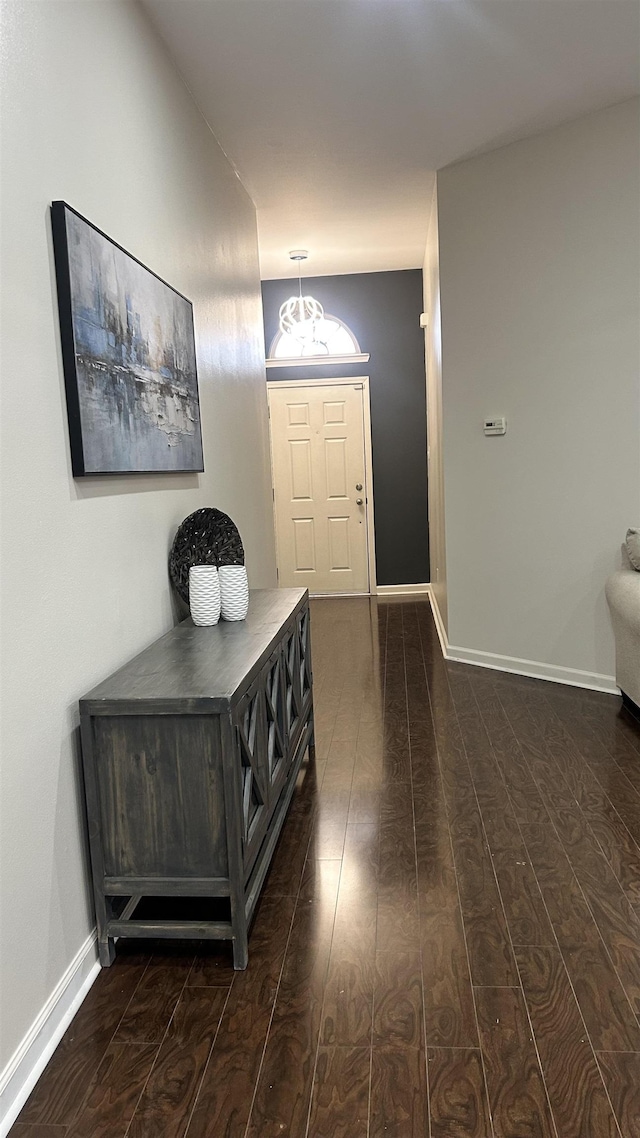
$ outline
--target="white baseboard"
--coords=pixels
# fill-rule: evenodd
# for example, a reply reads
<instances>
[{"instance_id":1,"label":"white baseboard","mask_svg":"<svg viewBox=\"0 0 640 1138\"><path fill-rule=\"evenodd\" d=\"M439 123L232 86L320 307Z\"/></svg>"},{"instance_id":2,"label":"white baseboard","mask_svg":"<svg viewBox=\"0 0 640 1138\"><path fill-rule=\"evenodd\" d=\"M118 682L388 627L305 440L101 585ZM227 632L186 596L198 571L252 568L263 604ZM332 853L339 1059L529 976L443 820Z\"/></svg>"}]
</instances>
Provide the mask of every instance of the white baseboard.
<instances>
[{"instance_id":1,"label":"white baseboard","mask_svg":"<svg viewBox=\"0 0 640 1138\"><path fill-rule=\"evenodd\" d=\"M450 660L567 685L590 689L611 694L619 694L619 690L615 682L615 677L568 668L562 666L516 658L449 645L446 658Z\"/></svg>"},{"instance_id":2,"label":"white baseboard","mask_svg":"<svg viewBox=\"0 0 640 1138\"><path fill-rule=\"evenodd\" d=\"M614 676L588 672L540 662L470 649L449 644L434 594L430 593L430 599L435 622L444 658L448 660L572 686L619 695L619 691Z\"/></svg>"},{"instance_id":3,"label":"white baseboard","mask_svg":"<svg viewBox=\"0 0 640 1138\"><path fill-rule=\"evenodd\" d=\"M417 583L415 584L383 585L377 585L377 595L382 597L387 596L421 595L430 594L430 583Z\"/></svg>"},{"instance_id":4,"label":"white baseboard","mask_svg":"<svg viewBox=\"0 0 640 1138\"><path fill-rule=\"evenodd\" d=\"M378 596L383 597L419 595L428 595L431 587L429 583L419 583L415 584L385 585L378 585L372 588L370 592L360 593L351 592L310 594L310 599L327 599Z\"/></svg>"},{"instance_id":5,"label":"white baseboard","mask_svg":"<svg viewBox=\"0 0 640 1138\"><path fill-rule=\"evenodd\" d=\"M95 929L85 941L67 969L0 1076L0 1138L5 1138L65 1032L101 970L97 954L97 935Z\"/></svg>"},{"instance_id":6,"label":"white baseboard","mask_svg":"<svg viewBox=\"0 0 640 1138\"><path fill-rule=\"evenodd\" d=\"M429 598L432 612L443 656L447 659L448 643L447 634L443 619L439 609L435 593L430 588L429 593Z\"/></svg>"},{"instance_id":7,"label":"white baseboard","mask_svg":"<svg viewBox=\"0 0 640 1138\"><path fill-rule=\"evenodd\" d=\"M336 592L332 593L310 593L309 598L313 600L350 599L367 598L375 594L368 592L361 593L347 592Z\"/></svg>"}]
</instances>

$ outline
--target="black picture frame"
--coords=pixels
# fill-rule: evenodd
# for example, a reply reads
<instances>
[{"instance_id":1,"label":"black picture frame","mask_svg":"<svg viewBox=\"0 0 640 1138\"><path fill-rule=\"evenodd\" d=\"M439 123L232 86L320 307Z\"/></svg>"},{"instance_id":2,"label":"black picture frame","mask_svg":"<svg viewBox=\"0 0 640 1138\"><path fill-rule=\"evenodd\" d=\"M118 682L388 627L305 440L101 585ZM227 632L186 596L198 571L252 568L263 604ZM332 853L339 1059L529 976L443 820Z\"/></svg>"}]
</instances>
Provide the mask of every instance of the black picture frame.
<instances>
[{"instance_id":1,"label":"black picture frame","mask_svg":"<svg viewBox=\"0 0 640 1138\"><path fill-rule=\"evenodd\" d=\"M199 473L204 470L193 308L190 301L106 234L62 200L50 204L63 364L73 476L164 473Z\"/></svg>"}]
</instances>

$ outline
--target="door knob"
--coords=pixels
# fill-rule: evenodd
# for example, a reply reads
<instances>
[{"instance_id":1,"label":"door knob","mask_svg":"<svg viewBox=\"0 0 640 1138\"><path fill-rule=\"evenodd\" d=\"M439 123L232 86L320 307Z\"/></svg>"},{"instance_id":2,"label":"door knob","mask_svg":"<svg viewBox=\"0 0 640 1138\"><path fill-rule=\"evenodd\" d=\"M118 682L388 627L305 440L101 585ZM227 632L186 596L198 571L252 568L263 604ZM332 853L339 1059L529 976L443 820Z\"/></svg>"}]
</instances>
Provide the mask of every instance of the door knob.
<instances>
[{"instance_id":1,"label":"door knob","mask_svg":"<svg viewBox=\"0 0 640 1138\"><path fill-rule=\"evenodd\" d=\"M363 504L363 499L361 498L357 498L356 500L356 504L360 506Z\"/></svg>"},{"instance_id":2,"label":"door knob","mask_svg":"<svg viewBox=\"0 0 640 1138\"><path fill-rule=\"evenodd\" d=\"M362 484L357 483L355 487L356 491L362 491L363 487Z\"/></svg>"}]
</instances>

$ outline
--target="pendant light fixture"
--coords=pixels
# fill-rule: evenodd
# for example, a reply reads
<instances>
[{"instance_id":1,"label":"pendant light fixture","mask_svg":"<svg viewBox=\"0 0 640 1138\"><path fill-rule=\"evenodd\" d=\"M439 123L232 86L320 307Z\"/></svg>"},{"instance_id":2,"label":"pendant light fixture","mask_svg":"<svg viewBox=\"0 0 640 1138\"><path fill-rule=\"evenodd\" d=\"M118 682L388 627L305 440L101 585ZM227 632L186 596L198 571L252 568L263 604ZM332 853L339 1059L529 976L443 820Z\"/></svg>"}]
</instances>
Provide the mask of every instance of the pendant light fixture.
<instances>
[{"instance_id":1,"label":"pendant light fixture","mask_svg":"<svg viewBox=\"0 0 640 1138\"><path fill-rule=\"evenodd\" d=\"M305 345L309 345L315 341L318 323L324 318L324 311L322 305L312 297L302 295L301 274L301 262L307 259L308 254L307 250L292 250L289 254L290 259L298 263L299 292L297 296L292 296L281 305L279 312L279 326L281 333L292 337Z\"/></svg>"}]
</instances>

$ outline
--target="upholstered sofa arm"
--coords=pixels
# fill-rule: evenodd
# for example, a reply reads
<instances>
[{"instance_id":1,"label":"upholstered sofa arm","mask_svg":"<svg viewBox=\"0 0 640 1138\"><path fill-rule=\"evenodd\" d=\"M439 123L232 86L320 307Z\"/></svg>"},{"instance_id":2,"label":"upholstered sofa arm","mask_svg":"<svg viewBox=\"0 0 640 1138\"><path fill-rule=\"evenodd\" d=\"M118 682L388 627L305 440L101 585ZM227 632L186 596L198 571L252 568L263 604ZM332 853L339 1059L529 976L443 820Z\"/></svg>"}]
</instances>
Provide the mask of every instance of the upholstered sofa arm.
<instances>
[{"instance_id":1,"label":"upholstered sofa arm","mask_svg":"<svg viewBox=\"0 0 640 1138\"><path fill-rule=\"evenodd\" d=\"M610 608L616 644L616 682L624 693L640 706L640 572L626 566L610 576L606 584L606 596Z\"/></svg>"},{"instance_id":2,"label":"upholstered sofa arm","mask_svg":"<svg viewBox=\"0 0 640 1138\"><path fill-rule=\"evenodd\" d=\"M613 616L615 615L626 622L627 626L640 636L640 572L631 569L621 569L610 576L606 584L606 596ZM638 665L640 669L640 659Z\"/></svg>"}]
</instances>

